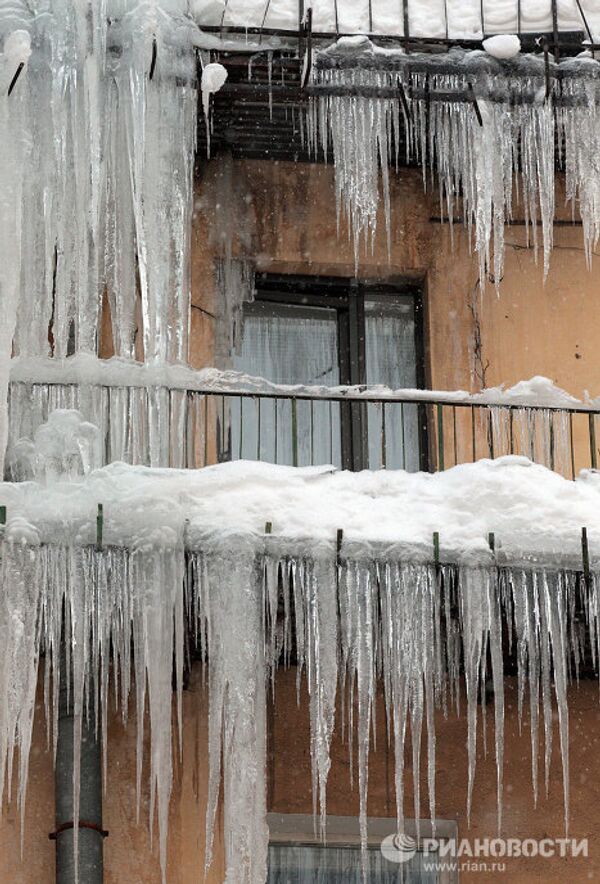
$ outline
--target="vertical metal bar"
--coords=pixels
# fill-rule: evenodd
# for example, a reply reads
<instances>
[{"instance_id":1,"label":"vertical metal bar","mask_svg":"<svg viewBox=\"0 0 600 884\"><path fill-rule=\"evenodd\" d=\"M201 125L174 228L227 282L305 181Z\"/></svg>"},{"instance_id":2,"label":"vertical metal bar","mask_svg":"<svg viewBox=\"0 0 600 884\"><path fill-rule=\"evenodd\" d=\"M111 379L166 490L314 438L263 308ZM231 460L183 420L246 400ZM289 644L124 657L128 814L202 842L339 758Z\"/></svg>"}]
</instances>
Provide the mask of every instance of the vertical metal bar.
<instances>
[{"instance_id":1,"label":"vertical metal bar","mask_svg":"<svg viewBox=\"0 0 600 884\"><path fill-rule=\"evenodd\" d=\"M298 59L302 62L304 55L304 0L299 0L298 9Z\"/></svg>"},{"instance_id":2,"label":"vertical metal bar","mask_svg":"<svg viewBox=\"0 0 600 884\"><path fill-rule=\"evenodd\" d=\"M278 410L279 400L275 398L273 401L274 407L274 463L278 464Z\"/></svg>"},{"instance_id":3,"label":"vertical metal bar","mask_svg":"<svg viewBox=\"0 0 600 884\"><path fill-rule=\"evenodd\" d=\"M372 34L373 32L373 17L372 0L368 0L368 7L369 29L369 33Z\"/></svg>"},{"instance_id":4,"label":"vertical metal bar","mask_svg":"<svg viewBox=\"0 0 600 884\"><path fill-rule=\"evenodd\" d=\"M495 457L493 425L493 420L492 413L491 409L488 409L488 441L490 457L492 460Z\"/></svg>"},{"instance_id":5,"label":"vertical metal bar","mask_svg":"<svg viewBox=\"0 0 600 884\"><path fill-rule=\"evenodd\" d=\"M437 404L437 418L438 440L438 470L442 471L445 469L444 452L443 420L443 407L441 404Z\"/></svg>"},{"instance_id":6,"label":"vertical metal bar","mask_svg":"<svg viewBox=\"0 0 600 884\"><path fill-rule=\"evenodd\" d=\"M475 418L475 410L473 406L471 406L471 419L472 441L472 462L476 462L476 441Z\"/></svg>"},{"instance_id":7,"label":"vertical metal bar","mask_svg":"<svg viewBox=\"0 0 600 884\"><path fill-rule=\"evenodd\" d=\"M587 34L590 43L594 43L593 35L586 16L583 10L580 0L575 0L583 22L585 30Z\"/></svg>"},{"instance_id":8,"label":"vertical metal bar","mask_svg":"<svg viewBox=\"0 0 600 884\"><path fill-rule=\"evenodd\" d=\"M103 509L103 504L99 502L97 506L96 527L96 546L97 550L101 550L103 545L103 524L104 520Z\"/></svg>"},{"instance_id":9,"label":"vertical metal bar","mask_svg":"<svg viewBox=\"0 0 600 884\"><path fill-rule=\"evenodd\" d=\"M386 454L387 456L386 447L386 417L385 404L383 401L381 404L381 465L383 469L386 469L387 463Z\"/></svg>"},{"instance_id":10,"label":"vertical metal bar","mask_svg":"<svg viewBox=\"0 0 600 884\"><path fill-rule=\"evenodd\" d=\"M589 586L590 574L590 567L589 550L587 528L583 527L581 530L581 537L582 555L583 569L586 586Z\"/></svg>"},{"instance_id":11,"label":"vertical metal bar","mask_svg":"<svg viewBox=\"0 0 600 884\"><path fill-rule=\"evenodd\" d=\"M509 445L510 455L514 454L514 412L511 407L509 410Z\"/></svg>"},{"instance_id":12,"label":"vertical metal bar","mask_svg":"<svg viewBox=\"0 0 600 884\"><path fill-rule=\"evenodd\" d=\"M569 440L570 448L571 470L571 474L573 481L575 478L575 463L574 442L573 419L573 414L571 411L569 414Z\"/></svg>"},{"instance_id":13,"label":"vertical metal bar","mask_svg":"<svg viewBox=\"0 0 600 884\"><path fill-rule=\"evenodd\" d=\"M409 39L410 35L410 25L409 4L409 0L404 0L403 5L403 13L404 37Z\"/></svg>"},{"instance_id":14,"label":"vertical metal bar","mask_svg":"<svg viewBox=\"0 0 600 884\"><path fill-rule=\"evenodd\" d=\"M456 408L454 405L452 409L453 415L453 438L454 460L454 465L458 465L458 456L457 433Z\"/></svg>"},{"instance_id":15,"label":"vertical metal bar","mask_svg":"<svg viewBox=\"0 0 600 884\"><path fill-rule=\"evenodd\" d=\"M480 0L480 6L481 24L482 36L485 37L485 17L484 0Z\"/></svg>"},{"instance_id":16,"label":"vertical metal bar","mask_svg":"<svg viewBox=\"0 0 600 884\"><path fill-rule=\"evenodd\" d=\"M339 17L338 4L338 0L334 0L334 6L335 24L335 28L336 36L340 37L339 36L340 31L339 28Z\"/></svg>"},{"instance_id":17,"label":"vertical metal bar","mask_svg":"<svg viewBox=\"0 0 600 884\"><path fill-rule=\"evenodd\" d=\"M439 568L440 562L440 535L437 531L433 533L433 543L434 563L437 569Z\"/></svg>"},{"instance_id":18,"label":"vertical metal bar","mask_svg":"<svg viewBox=\"0 0 600 884\"><path fill-rule=\"evenodd\" d=\"M208 461L208 397L206 394L204 397L204 466L206 466Z\"/></svg>"},{"instance_id":19,"label":"vertical metal bar","mask_svg":"<svg viewBox=\"0 0 600 884\"><path fill-rule=\"evenodd\" d=\"M554 423L554 419L553 414L551 411L549 414L549 433L550 455L550 468L553 472L555 468L555 442Z\"/></svg>"},{"instance_id":20,"label":"vertical metal bar","mask_svg":"<svg viewBox=\"0 0 600 884\"><path fill-rule=\"evenodd\" d=\"M237 459L243 460L243 409L244 397L239 397L240 408L239 421L240 425L239 430L239 458Z\"/></svg>"},{"instance_id":21,"label":"vertical metal bar","mask_svg":"<svg viewBox=\"0 0 600 884\"><path fill-rule=\"evenodd\" d=\"M332 408L332 402L330 399L329 404L329 420L330 454L330 463L333 463L333 431Z\"/></svg>"},{"instance_id":22,"label":"vertical metal bar","mask_svg":"<svg viewBox=\"0 0 600 884\"><path fill-rule=\"evenodd\" d=\"M259 398L256 400L257 404L257 455L257 461L260 461L261 457L261 399Z\"/></svg>"},{"instance_id":23,"label":"vertical metal bar","mask_svg":"<svg viewBox=\"0 0 600 884\"><path fill-rule=\"evenodd\" d=\"M560 46L558 20L558 11L557 0L551 0L553 35L555 60L557 64L560 60Z\"/></svg>"},{"instance_id":24,"label":"vertical metal bar","mask_svg":"<svg viewBox=\"0 0 600 884\"><path fill-rule=\"evenodd\" d=\"M589 413L589 437L590 445L591 467L593 469L597 469L597 455L596 442L595 421L595 417L594 413Z\"/></svg>"},{"instance_id":25,"label":"vertical metal bar","mask_svg":"<svg viewBox=\"0 0 600 884\"><path fill-rule=\"evenodd\" d=\"M522 0L517 0L517 27L518 25L517 32L520 37L521 36L522 30Z\"/></svg>"},{"instance_id":26,"label":"vertical metal bar","mask_svg":"<svg viewBox=\"0 0 600 884\"><path fill-rule=\"evenodd\" d=\"M404 403L401 403L400 407L401 409L401 422L402 450L402 457L403 469L406 470L406 450L405 427L405 414Z\"/></svg>"},{"instance_id":27,"label":"vertical metal bar","mask_svg":"<svg viewBox=\"0 0 600 884\"><path fill-rule=\"evenodd\" d=\"M298 467L298 427L297 404L296 398L291 399L292 425L292 456L293 466Z\"/></svg>"},{"instance_id":28,"label":"vertical metal bar","mask_svg":"<svg viewBox=\"0 0 600 884\"><path fill-rule=\"evenodd\" d=\"M530 409L526 409L527 418L527 422L529 430L529 444L530 450L529 455L531 461L535 461L535 439L537 427L536 424L535 413Z\"/></svg>"}]
</instances>

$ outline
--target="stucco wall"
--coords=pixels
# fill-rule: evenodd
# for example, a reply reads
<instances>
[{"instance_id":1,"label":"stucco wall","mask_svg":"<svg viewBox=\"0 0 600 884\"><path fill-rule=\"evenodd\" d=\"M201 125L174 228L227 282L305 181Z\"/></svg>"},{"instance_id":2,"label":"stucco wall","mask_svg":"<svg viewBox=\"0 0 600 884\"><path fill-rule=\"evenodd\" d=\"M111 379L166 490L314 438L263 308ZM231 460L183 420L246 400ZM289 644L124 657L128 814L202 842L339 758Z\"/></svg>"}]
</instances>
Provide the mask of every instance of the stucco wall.
<instances>
[{"instance_id":1,"label":"stucco wall","mask_svg":"<svg viewBox=\"0 0 600 884\"><path fill-rule=\"evenodd\" d=\"M365 277L406 277L423 281L425 293L428 382L437 389L480 389L484 368L486 384L512 383L535 374L545 374L575 395L600 391L600 324L596 321L599 292L596 276L586 268L580 227L557 226L550 276L544 285L541 263L536 265L521 225L507 229L506 269L498 294L489 282L483 295L479 292L477 259L470 254L466 237L457 226L451 249L449 226L430 220L440 213L435 198L424 197L420 172L406 171L392 179L393 220L391 260L386 259L385 233L381 224L374 255L365 255L358 272ZM230 242L232 254L252 257L259 270L354 275L354 256L346 236L337 237L332 169L322 166L220 160L205 167L197 187L193 263L192 360L196 367L213 363L215 300L214 260ZM558 861L518 865L503 878L507 881L585 881L600 878L600 807L597 801L599 710L597 685L587 682L571 692L572 836L592 838L590 863ZM112 716L109 737L109 775L104 821L111 834L105 845L107 884L159 884L160 874L156 851L151 852L146 821L135 823L135 720L125 732L117 716ZM191 884L202 880L204 807L206 792L206 700L196 671L185 697L184 755L176 770L169 847L169 882ZM6 808L0 827L0 883L49 884L54 880L54 848L47 836L53 828L53 777L40 708L34 737L24 839L24 864L19 859L18 813L14 804ZM275 811L310 812L306 702L297 710L292 675L280 677L272 725L270 806ZM514 704L507 717L506 787L506 832L517 838L563 835L561 787L556 744L550 797L533 810L530 785L528 731L518 738ZM458 820L461 834L467 834L465 819L466 775L465 721L438 721L438 815ZM480 763L475 794L472 834L495 835L495 776L492 752ZM392 765L382 738L370 771L371 814L393 815ZM347 753L336 736L329 799L329 812L345 814L357 811L357 794L349 791ZM208 882L222 882L222 844L217 844L217 862ZM482 348L476 360L472 349L473 331L479 322Z\"/></svg>"}]
</instances>

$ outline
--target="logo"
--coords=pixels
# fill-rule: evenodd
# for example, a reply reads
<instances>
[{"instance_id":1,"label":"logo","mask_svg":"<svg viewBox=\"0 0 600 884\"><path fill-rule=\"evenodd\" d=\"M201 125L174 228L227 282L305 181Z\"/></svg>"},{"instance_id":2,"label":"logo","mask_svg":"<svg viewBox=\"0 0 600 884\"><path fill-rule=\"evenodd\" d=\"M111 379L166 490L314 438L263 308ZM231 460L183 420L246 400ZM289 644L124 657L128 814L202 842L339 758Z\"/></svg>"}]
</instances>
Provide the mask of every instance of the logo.
<instances>
[{"instance_id":1,"label":"logo","mask_svg":"<svg viewBox=\"0 0 600 884\"><path fill-rule=\"evenodd\" d=\"M413 859L417 852L417 843L411 836L404 834L391 834L382 841L381 847L381 851L385 859L394 863L405 863Z\"/></svg>"}]
</instances>

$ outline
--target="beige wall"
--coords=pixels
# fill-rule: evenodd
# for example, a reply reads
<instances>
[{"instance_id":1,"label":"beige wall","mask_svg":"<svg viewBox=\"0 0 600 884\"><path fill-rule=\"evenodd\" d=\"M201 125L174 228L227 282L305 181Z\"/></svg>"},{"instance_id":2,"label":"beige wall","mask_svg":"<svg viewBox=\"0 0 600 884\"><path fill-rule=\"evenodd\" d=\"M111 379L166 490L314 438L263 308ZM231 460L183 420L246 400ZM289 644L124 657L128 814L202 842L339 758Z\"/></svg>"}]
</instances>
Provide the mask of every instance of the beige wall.
<instances>
[{"instance_id":1,"label":"beige wall","mask_svg":"<svg viewBox=\"0 0 600 884\"><path fill-rule=\"evenodd\" d=\"M479 389L483 365L487 384L511 383L541 373L578 396L586 389L600 393L600 324L596 320L599 291L595 275L586 269L580 228L557 227L550 277L544 286L541 263L536 266L521 226L507 229L506 271L498 295L489 283L482 297L479 291L477 261L470 253L465 235L456 227L453 250L448 226L429 220L439 212L435 199L424 198L420 172L405 171L393 179L392 253L387 262L383 224L379 231L374 255L363 258L358 275L420 279L425 289L427 358L430 386L440 389ZM212 364L214 332L214 261L230 238L233 253L254 259L259 270L354 275L354 257L347 238L336 233L332 170L326 166L220 161L208 164L198 185L193 260L192 363L197 366ZM600 879L600 808L597 797L600 720L596 685L587 681L571 693L572 727L572 836L591 836L591 863L557 861L534 865L519 862L503 880L514 882ZM185 696L184 756L176 768L169 847L169 882L191 884L202 880L204 807L206 791L206 700L196 670ZM112 717L109 736L109 779L105 807L105 826L111 831L105 846L107 884L159 884L158 858L150 849L146 822L135 825L135 721L126 732L117 717ZM32 757L24 843L24 864L19 859L19 832L16 806L6 807L0 826L0 884L50 884L54 879L54 848L47 836L53 828L53 782L51 758L45 747L42 709L38 711ZM277 706L271 717L270 803L272 810L310 812L306 702L296 709L292 675L279 677ZM506 833L516 837L562 836L561 789L556 745L550 798L534 810L531 800L528 733L517 736L513 685L507 687L513 698L507 721L506 796ZM459 820L460 834L466 834L465 811L466 770L465 721L438 721L438 816ZM495 835L495 782L493 755L479 762L471 835ZM392 816L392 765L382 738L370 775L370 813ZM329 801L330 813L356 813L358 796L349 791L347 753L336 735ZM474 364L472 342L476 321L480 324L482 349L479 362ZM219 858L209 882L224 880Z\"/></svg>"}]
</instances>

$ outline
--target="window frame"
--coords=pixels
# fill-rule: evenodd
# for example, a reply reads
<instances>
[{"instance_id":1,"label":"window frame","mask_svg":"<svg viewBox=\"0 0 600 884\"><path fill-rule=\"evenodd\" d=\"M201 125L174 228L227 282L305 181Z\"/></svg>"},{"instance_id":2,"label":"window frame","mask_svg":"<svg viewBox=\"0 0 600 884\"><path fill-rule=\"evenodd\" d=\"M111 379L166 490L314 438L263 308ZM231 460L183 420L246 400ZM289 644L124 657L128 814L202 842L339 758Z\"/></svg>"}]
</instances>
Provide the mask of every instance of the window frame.
<instances>
[{"instance_id":1,"label":"window frame","mask_svg":"<svg viewBox=\"0 0 600 884\"><path fill-rule=\"evenodd\" d=\"M315 830L314 816L307 814L283 813L267 813L267 823L269 830L269 844L284 846L313 847L324 846ZM355 848L360 846L360 829L358 817L327 815L327 837L325 847L351 847ZM420 819L420 838L435 838L440 841L455 840L458 844L458 824L455 820L435 819L435 833L430 819ZM384 838L396 832L396 818L368 817L368 829L367 846L371 848L379 847ZM455 869L445 868L439 873L439 884L459 884L458 862ZM415 820L405 819L405 833L417 841ZM447 863L453 864L454 860L450 858Z\"/></svg>"},{"instance_id":2,"label":"window frame","mask_svg":"<svg viewBox=\"0 0 600 884\"><path fill-rule=\"evenodd\" d=\"M410 296L414 306L416 387L423 390L426 385L423 292L422 286L413 281L394 281L327 276L310 276L294 274L272 274L264 272L255 274L255 302L293 306L320 307L336 311L340 384L351 386L366 386L366 350L365 299L378 296ZM368 468L368 435L366 402L341 402L340 407L342 468L357 471ZM422 402L418 407L419 469L427 472L430 466L427 406Z\"/></svg>"}]
</instances>

